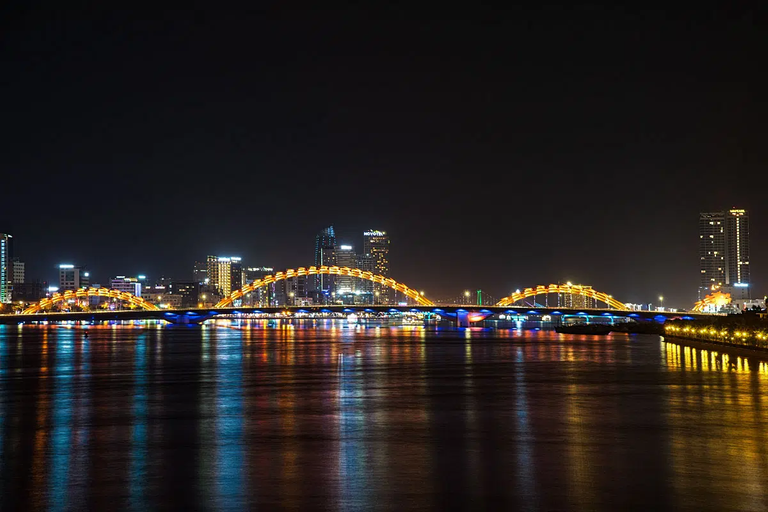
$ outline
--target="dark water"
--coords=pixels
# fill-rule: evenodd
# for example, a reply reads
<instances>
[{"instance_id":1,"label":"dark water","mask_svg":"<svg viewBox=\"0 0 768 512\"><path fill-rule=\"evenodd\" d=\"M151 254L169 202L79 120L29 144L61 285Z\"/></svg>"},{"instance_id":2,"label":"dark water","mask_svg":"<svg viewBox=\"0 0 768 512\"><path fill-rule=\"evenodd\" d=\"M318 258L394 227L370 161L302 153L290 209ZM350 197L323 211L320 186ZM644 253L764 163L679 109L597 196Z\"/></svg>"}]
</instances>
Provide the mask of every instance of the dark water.
<instances>
[{"instance_id":1,"label":"dark water","mask_svg":"<svg viewBox=\"0 0 768 512\"><path fill-rule=\"evenodd\" d=\"M540 332L352 328L316 329L219 326L199 328L90 326L86 340L83 328L0 326L0 509L184 509L473 510L768 510L768 365L663 343L658 336L579 337Z\"/></svg>"}]
</instances>

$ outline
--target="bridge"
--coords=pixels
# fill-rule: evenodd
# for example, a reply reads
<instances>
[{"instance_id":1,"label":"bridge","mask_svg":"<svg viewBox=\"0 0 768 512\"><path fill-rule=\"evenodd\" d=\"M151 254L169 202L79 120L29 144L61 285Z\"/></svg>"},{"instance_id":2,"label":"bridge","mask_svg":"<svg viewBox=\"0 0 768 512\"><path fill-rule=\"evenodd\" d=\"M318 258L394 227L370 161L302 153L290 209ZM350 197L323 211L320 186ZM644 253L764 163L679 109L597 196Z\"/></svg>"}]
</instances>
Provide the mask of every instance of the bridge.
<instances>
[{"instance_id":1,"label":"bridge","mask_svg":"<svg viewBox=\"0 0 768 512\"><path fill-rule=\"evenodd\" d=\"M364 314L423 313L453 319L458 326L468 326L475 322L487 319L500 319L502 315L533 317L547 316L562 318L570 316L583 317L587 320L597 317L620 318L661 322L678 318L692 319L709 315L700 312L682 313L629 310L626 305L607 294L585 286L552 284L526 288L501 299L496 305L486 306L467 304L438 305L414 289L390 278L354 268L333 266L311 266L279 272L254 281L235 291L210 308L164 309L130 293L106 288L84 288L57 293L28 306L20 314L0 315L0 324L12 324L32 322L134 320L154 319L183 324L198 324L217 317L235 317L245 315L275 315L279 314L320 316L330 314ZM283 280L323 274L354 277L382 285L405 295L413 304L405 306L383 305L345 305L337 304L306 306L237 306L244 296L256 290ZM53 311L56 306L65 306L92 297L106 298L127 303L133 309L112 311ZM554 295L581 296L605 304L604 308L564 307L537 304L535 297ZM534 304L519 304L532 297Z\"/></svg>"},{"instance_id":2,"label":"bridge","mask_svg":"<svg viewBox=\"0 0 768 512\"><path fill-rule=\"evenodd\" d=\"M44 312L12 315L0 315L0 324L12 324L42 322L82 321L91 322L145 320L162 320L175 324L198 324L217 318L247 318L251 315L266 315L296 318L304 316L319 317L337 314L373 315L419 313L433 316L437 315L459 326L468 326L478 321L501 319L502 316L536 318L548 316L552 319L572 317L581 317L588 321L603 317L604 321L626 318L641 321L652 321L661 322L674 319L692 320L712 315L697 313L684 313L620 310L604 308L532 308L528 306L418 305L399 306L389 305L323 305L318 306L240 307L195 308L181 309L150 309L83 311Z\"/></svg>"}]
</instances>

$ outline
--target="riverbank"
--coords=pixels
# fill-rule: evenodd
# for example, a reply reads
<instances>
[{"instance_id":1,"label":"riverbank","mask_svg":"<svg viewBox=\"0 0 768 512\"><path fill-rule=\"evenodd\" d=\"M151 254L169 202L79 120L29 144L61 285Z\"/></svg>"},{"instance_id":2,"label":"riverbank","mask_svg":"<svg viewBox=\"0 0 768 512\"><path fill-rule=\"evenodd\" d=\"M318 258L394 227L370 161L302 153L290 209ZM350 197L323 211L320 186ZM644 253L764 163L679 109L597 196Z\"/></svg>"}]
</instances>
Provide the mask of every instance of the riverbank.
<instances>
[{"instance_id":1,"label":"riverbank","mask_svg":"<svg viewBox=\"0 0 768 512\"><path fill-rule=\"evenodd\" d=\"M709 340L705 341L698 339L684 337L665 334L661 337L663 342L676 344L702 350L714 350L734 356L752 358L756 358L768 361L768 349L760 347L741 345Z\"/></svg>"}]
</instances>

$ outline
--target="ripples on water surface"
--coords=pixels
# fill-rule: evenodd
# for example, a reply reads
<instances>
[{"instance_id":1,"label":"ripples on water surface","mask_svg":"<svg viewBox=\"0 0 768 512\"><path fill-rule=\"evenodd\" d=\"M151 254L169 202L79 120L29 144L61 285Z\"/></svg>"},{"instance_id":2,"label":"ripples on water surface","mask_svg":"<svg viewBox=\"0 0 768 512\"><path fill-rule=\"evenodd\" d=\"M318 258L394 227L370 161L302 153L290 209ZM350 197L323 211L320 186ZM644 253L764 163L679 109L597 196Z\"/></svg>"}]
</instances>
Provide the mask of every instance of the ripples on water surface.
<instances>
[{"instance_id":1,"label":"ripples on water surface","mask_svg":"<svg viewBox=\"0 0 768 512\"><path fill-rule=\"evenodd\" d=\"M601 510L768 510L768 366L764 363L663 343L658 336L614 335L598 339L539 331L431 331L418 328L309 328L221 325L200 328L114 325L82 327L0 326L0 510L32 508L70 509L163 508L233 510L251 508L374 510L432 509Z\"/></svg>"}]
</instances>

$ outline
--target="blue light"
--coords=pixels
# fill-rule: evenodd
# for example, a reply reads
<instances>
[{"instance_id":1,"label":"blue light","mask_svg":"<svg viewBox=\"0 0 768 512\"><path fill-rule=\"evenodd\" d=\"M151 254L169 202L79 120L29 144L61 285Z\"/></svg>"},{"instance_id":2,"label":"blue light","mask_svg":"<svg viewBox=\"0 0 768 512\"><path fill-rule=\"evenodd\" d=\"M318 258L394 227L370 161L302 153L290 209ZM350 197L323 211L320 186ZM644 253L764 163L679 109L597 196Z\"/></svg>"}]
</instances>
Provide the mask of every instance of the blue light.
<instances>
[{"instance_id":1,"label":"blue light","mask_svg":"<svg viewBox=\"0 0 768 512\"><path fill-rule=\"evenodd\" d=\"M602 316L612 316L611 313L605 312L606 313L602 313Z\"/></svg>"},{"instance_id":2,"label":"blue light","mask_svg":"<svg viewBox=\"0 0 768 512\"><path fill-rule=\"evenodd\" d=\"M325 313L329 313L332 311L329 309L325 308L320 310L322 311L321 312Z\"/></svg>"},{"instance_id":3,"label":"blue light","mask_svg":"<svg viewBox=\"0 0 768 512\"><path fill-rule=\"evenodd\" d=\"M355 311L349 308L345 308L344 307L343 312L352 312Z\"/></svg>"},{"instance_id":4,"label":"blue light","mask_svg":"<svg viewBox=\"0 0 768 512\"><path fill-rule=\"evenodd\" d=\"M487 309L483 309L479 311L482 313L489 314L491 314L493 313L489 310Z\"/></svg>"},{"instance_id":5,"label":"blue light","mask_svg":"<svg viewBox=\"0 0 768 512\"><path fill-rule=\"evenodd\" d=\"M364 309L365 312L374 312L374 310L369 308Z\"/></svg>"},{"instance_id":6,"label":"blue light","mask_svg":"<svg viewBox=\"0 0 768 512\"><path fill-rule=\"evenodd\" d=\"M588 316L587 313L583 312L578 312L577 315L586 316Z\"/></svg>"},{"instance_id":7,"label":"blue light","mask_svg":"<svg viewBox=\"0 0 768 512\"><path fill-rule=\"evenodd\" d=\"M555 311L550 314L557 315L562 315L562 313L558 311Z\"/></svg>"},{"instance_id":8,"label":"blue light","mask_svg":"<svg viewBox=\"0 0 768 512\"><path fill-rule=\"evenodd\" d=\"M433 308L433 312L443 312L443 310L439 308L435 308L434 310Z\"/></svg>"},{"instance_id":9,"label":"blue light","mask_svg":"<svg viewBox=\"0 0 768 512\"><path fill-rule=\"evenodd\" d=\"M527 314L540 314L537 311L531 310L527 312L529 313Z\"/></svg>"},{"instance_id":10,"label":"blue light","mask_svg":"<svg viewBox=\"0 0 768 512\"><path fill-rule=\"evenodd\" d=\"M627 316L632 317L638 317L640 316L636 313L631 313Z\"/></svg>"},{"instance_id":11,"label":"blue light","mask_svg":"<svg viewBox=\"0 0 768 512\"><path fill-rule=\"evenodd\" d=\"M661 315L656 315L653 319L660 323L664 323L667 319L665 316Z\"/></svg>"},{"instance_id":12,"label":"blue light","mask_svg":"<svg viewBox=\"0 0 768 512\"><path fill-rule=\"evenodd\" d=\"M411 308L410 311L413 312L420 312L422 311L416 308Z\"/></svg>"},{"instance_id":13,"label":"blue light","mask_svg":"<svg viewBox=\"0 0 768 512\"><path fill-rule=\"evenodd\" d=\"M685 320L694 320L694 317L688 316L683 316L682 319Z\"/></svg>"}]
</instances>

